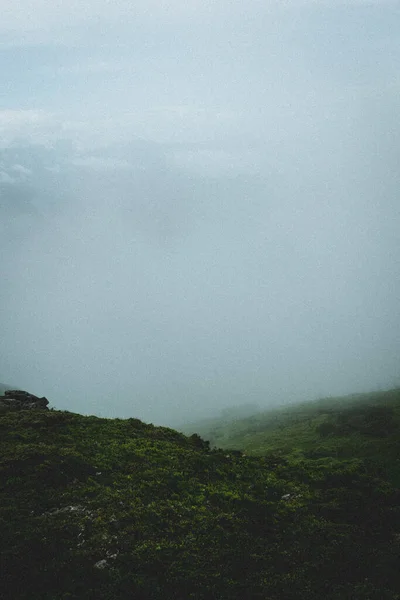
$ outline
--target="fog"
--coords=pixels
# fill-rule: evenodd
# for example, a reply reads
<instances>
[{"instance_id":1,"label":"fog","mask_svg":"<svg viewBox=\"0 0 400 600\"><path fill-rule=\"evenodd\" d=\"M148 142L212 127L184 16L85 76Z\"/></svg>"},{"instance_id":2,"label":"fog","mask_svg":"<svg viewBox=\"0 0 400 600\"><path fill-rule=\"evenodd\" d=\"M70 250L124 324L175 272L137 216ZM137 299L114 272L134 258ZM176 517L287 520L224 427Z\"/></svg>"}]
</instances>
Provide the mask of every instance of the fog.
<instances>
[{"instance_id":1,"label":"fog","mask_svg":"<svg viewBox=\"0 0 400 600\"><path fill-rule=\"evenodd\" d=\"M398 2L297 0L282 2L173 1L161 2L35 2L2 0L3 16L0 25L0 265L0 381L47 397L56 408L109 417L136 417L159 424L173 425L215 414L229 406L252 403L264 407L319 397L388 388L400 383L400 205L399 196L400 104Z\"/></svg>"}]
</instances>

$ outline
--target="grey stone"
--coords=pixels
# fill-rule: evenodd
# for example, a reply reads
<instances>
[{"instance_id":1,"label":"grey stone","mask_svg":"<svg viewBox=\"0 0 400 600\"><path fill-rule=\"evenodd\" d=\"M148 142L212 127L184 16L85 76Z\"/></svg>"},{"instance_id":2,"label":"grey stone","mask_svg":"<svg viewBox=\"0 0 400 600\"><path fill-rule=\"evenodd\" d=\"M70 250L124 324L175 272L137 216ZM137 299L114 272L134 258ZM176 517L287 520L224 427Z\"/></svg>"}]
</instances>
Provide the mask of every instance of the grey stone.
<instances>
[{"instance_id":1,"label":"grey stone","mask_svg":"<svg viewBox=\"0 0 400 600\"><path fill-rule=\"evenodd\" d=\"M6 390L3 396L0 397L0 411L17 410L35 410L40 409L48 410L47 406L50 402L44 397L40 398L23 390Z\"/></svg>"}]
</instances>

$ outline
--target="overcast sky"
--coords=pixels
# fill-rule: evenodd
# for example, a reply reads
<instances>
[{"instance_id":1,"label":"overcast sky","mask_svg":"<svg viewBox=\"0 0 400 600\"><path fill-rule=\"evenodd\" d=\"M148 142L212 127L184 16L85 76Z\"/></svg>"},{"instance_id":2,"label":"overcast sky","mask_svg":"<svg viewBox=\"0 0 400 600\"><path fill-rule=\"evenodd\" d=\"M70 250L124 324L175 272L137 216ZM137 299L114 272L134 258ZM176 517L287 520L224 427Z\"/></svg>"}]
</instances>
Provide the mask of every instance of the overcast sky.
<instances>
[{"instance_id":1,"label":"overcast sky","mask_svg":"<svg viewBox=\"0 0 400 600\"><path fill-rule=\"evenodd\" d=\"M258 402L261 407L303 399L391 387L400 383L400 120L400 2L351 0L89 0L0 0L0 340L0 380L48 397L54 407L104 416L137 417L165 425L195 419L232 405Z\"/></svg>"}]
</instances>

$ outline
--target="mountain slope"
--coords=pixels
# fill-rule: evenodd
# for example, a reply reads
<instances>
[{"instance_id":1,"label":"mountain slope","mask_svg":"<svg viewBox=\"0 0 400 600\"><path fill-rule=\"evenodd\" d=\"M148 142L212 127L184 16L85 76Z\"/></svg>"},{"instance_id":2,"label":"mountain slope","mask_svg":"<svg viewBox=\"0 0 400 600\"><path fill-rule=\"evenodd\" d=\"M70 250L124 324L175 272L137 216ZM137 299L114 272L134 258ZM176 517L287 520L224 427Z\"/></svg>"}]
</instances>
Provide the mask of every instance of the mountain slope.
<instances>
[{"instance_id":1,"label":"mountain slope","mask_svg":"<svg viewBox=\"0 0 400 600\"><path fill-rule=\"evenodd\" d=\"M400 445L400 389L394 389L389 391L354 395L336 398L328 398L268 411L246 419L226 420L221 419L192 425L182 428L187 434L196 431L213 445L223 448L238 448L247 454L262 455L272 452L288 457L302 457L314 459L332 456L339 458L367 458L393 467L397 464L400 484L400 457L398 453Z\"/></svg>"},{"instance_id":2,"label":"mountain slope","mask_svg":"<svg viewBox=\"0 0 400 600\"><path fill-rule=\"evenodd\" d=\"M213 450L198 436L187 437L171 429L147 425L138 420L103 419L64 412L36 410L0 414L0 547L2 580L1 599L8 600L39 598L44 600L101 599L239 600L245 597L262 600L399 599L398 568L400 541L399 491L378 464L357 458L294 459L276 455L245 457L238 451Z\"/></svg>"}]
</instances>

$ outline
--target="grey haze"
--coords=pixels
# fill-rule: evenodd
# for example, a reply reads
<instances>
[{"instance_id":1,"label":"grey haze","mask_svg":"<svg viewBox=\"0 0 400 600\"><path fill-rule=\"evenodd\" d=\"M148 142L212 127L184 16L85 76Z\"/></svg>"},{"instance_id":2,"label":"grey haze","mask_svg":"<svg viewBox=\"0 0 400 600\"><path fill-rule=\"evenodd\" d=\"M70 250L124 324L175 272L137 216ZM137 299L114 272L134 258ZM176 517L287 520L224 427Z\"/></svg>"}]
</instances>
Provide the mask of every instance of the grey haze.
<instances>
[{"instance_id":1,"label":"grey haze","mask_svg":"<svg viewBox=\"0 0 400 600\"><path fill-rule=\"evenodd\" d=\"M399 2L294 0L285 2L169 1L63 2L2 0L0 31L0 269L0 379L46 397L58 408L105 416L134 417L170 425L212 414L230 405L254 403L261 407L310 398L384 388L399 384L400 326L400 159Z\"/></svg>"}]
</instances>

